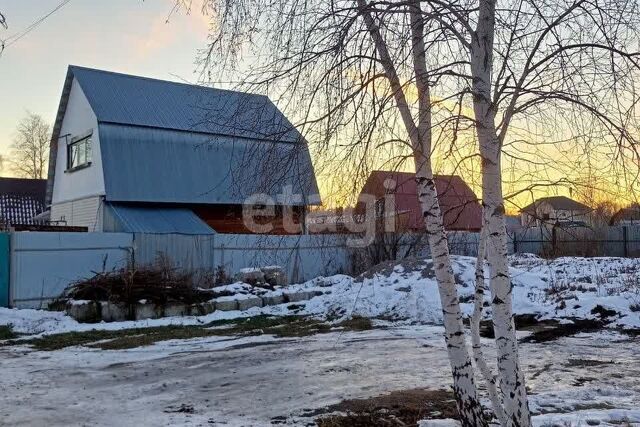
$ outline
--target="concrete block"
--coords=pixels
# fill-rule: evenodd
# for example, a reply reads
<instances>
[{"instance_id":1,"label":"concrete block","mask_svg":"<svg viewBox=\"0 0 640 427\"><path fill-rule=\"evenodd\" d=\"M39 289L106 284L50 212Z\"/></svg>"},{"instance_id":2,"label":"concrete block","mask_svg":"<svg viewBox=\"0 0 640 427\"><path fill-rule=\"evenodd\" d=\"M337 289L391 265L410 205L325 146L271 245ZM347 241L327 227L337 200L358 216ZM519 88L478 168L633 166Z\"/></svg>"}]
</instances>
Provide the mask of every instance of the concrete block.
<instances>
[{"instance_id":1,"label":"concrete block","mask_svg":"<svg viewBox=\"0 0 640 427\"><path fill-rule=\"evenodd\" d=\"M100 304L98 302L90 301L79 301L71 300L67 302L66 309L66 313L77 321L83 323L96 323L102 321Z\"/></svg>"},{"instance_id":2,"label":"concrete block","mask_svg":"<svg viewBox=\"0 0 640 427\"><path fill-rule=\"evenodd\" d=\"M208 301L206 302L192 305L191 314L194 315L206 315L211 313L215 311L215 301Z\"/></svg>"},{"instance_id":3,"label":"concrete block","mask_svg":"<svg viewBox=\"0 0 640 427\"><path fill-rule=\"evenodd\" d=\"M287 281L285 270L279 266L270 266L261 268L261 270L263 273L265 282L273 286L282 286L286 285Z\"/></svg>"},{"instance_id":4,"label":"concrete block","mask_svg":"<svg viewBox=\"0 0 640 427\"><path fill-rule=\"evenodd\" d=\"M262 298L263 306L268 306L277 305L281 304L285 302L285 299L283 294L272 294L274 295L270 295L264 296Z\"/></svg>"},{"instance_id":5,"label":"concrete block","mask_svg":"<svg viewBox=\"0 0 640 427\"><path fill-rule=\"evenodd\" d=\"M102 320L106 322L116 322L128 320L127 319L129 312L128 308L123 304L118 304L110 302L101 302L101 312Z\"/></svg>"},{"instance_id":6,"label":"concrete block","mask_svg":"<svg viewBox=\"0 0 640 427\"><path fill-rule=\"evenodd\" d=\"M183 303L174 302L172 303L168 303L164 306L163 311L163 317L168 317L185 316L190 314L190 306Z\"/></svg>"},{"instance_id":7,"label":"concrete block","mask_svg":"<svg viewBox=\"0 0 640 427\"><path fill-rule=\"evenodd\" d=\"M238 308L238 304L237 300L216 300L215 302L215 306L216 310L225 311L230 311L237 310Z\"/></svg>"},{"instance_id":8,"label":"concrete block","mask_svg":"<svg viewBox=\"0 0 640 427\"><path fill-rule=\"evenodd\" d=\"M161 313L154 304L150 303L146 303L144 304L137 304L135 307L135 320L153 319L161 317Z\"/></svg>"},{"instance_id":9,"label":"concrete block","mask_svg":"<svg viewBox=\"0 0 640 427\"><path fill-rule=\"evenodd\" d=\"M260 269L254 268L246 268L240 270L236 275L236 280L241 282L246 283L253 285L260 283L265 283L265 278L264 274Z\"/></svg>"},{"instance_id":10,"label":"concrete block","mask_svg":"<svg viewBox=\"0 0 640 427\"><path fill-rule=\"evenodd\" d=\"M312 292L303 291L300 291L296 292L285 292L285 298L288 302L292 302L292 303L296 302L305 301L310 299L314 296Z\"/></svg>"},{"instance_id":11,"label":"concrete block","mask_svg":"<svg viewBox=\"0 0 640 427\"><path fill-rule=\"evenodd\" d=\"M263 303L262 298L258 297L249 297L251 298L241 299L237 300L238 306L238 310L246 310L250 308L257 307L262 307Z\"/></svg>"}]
</instances>

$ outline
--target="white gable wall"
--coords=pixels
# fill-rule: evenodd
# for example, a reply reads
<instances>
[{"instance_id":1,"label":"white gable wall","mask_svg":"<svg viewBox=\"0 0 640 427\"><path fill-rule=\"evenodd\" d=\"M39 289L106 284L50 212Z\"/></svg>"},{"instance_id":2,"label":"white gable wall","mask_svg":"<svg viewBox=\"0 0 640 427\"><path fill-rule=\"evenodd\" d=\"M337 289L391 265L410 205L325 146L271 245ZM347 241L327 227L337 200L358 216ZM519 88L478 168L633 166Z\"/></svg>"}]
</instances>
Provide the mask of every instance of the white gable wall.
<instances>
[{"instance_id":1,"label":"white gable wall","mask_svg":"<svg viewBox=\"0 0 640 427\"><path fill-rule=\"evenodd\" d=\"M80 226L87 226L92 230L97 230L96 222L101 223L101 207L105 189L97 119L88 101L76 79L73 79L68 102L62 123L58 145L54 184L52 198L51 221L65 220L67 225ZM91 141L92 157L90 166L67 173L67 143L71 141L73 137L83 135L93 130Z\"/></svg>"}]
</instances>

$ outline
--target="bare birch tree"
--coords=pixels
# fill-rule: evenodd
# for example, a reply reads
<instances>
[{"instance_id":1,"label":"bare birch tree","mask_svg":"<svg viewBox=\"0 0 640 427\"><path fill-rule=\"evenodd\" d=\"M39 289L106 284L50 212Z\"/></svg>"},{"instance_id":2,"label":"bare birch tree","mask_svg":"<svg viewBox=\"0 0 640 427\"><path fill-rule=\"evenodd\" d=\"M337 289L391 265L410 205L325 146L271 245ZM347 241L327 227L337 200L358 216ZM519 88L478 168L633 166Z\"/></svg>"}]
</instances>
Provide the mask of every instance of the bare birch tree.
<instances>
[{"instance_id":1,"label":"bare birch tree","mask_svg":"<svg viewBox=\"0 0 640 427\"><path fill-rule=\"evenodd\" d=\"M17 129L17 134L11 146L11 155L9 160L14 173L22 177L38 179L43 179L48 161L49 145L51 134L49 125L37 114L29 113L26 117L19 122Z\"/></svg>"},{"instance_id":2,"label":"bare birch tree","mask_svg":"<svg viewBox=\"0 0 640 427\"><path fill-rule=\"evenodd\" d=\"M633 82L638 76L638 3L631 1L608 1L482 0L467 3L459 2L446 3L435 0L427 3L448 10L442 17L442 23L459 41L462 49L468 51L470 76L469 86L482 165L482 193L485 215L487 264L489 269L493 321L497 347L498 374L505 413L509 425L528 426L530 422L523 371L519 366L511 300L511 285L508 270L501 159L514 128L524 124L528 129L527 145L546 144L568 140L579 145L580 141L598 135L602 145L609 144L617 156L638 158L638 136L632 132L640 101ZM547 141L535 141L541 136L534 130L536 122L544 122Z\"/></svg>"},{"instance_id":3,"label":"bare birch tree","mask_svg":"<svg viewBox=\"0 0 640 427\"><path fill-rule=\"evenodd\" d=\"M433 179L433 153L438 143L450 145L452 151L471 140L460 136L466 131L476 131L470 156L477 152L481 163L482 198L485 214L482 249L486 255L497 356L498 373L494 378L482 356L478 337L473 338L474 354L483 377L487 380L495 415L502 425L527 426L531 425L523 370L519 362L512 308L505 222L505 202L502 188L503 156L527 162L541 162L539 147L570 142L574 147L586 140L601 140L618 156L637 165L638 153L637 136L628 129L637 128L638 99L634 82L638 75L638 6L634 0L468 0L453 2L438 0L381 1L373 0L325 0L314 2L246 0L204 0L203 11L213 19L209 44L201 56L200 68L208 73L213 69L240 76L241 86L282 97L279 104L294 115L304 134L316 144L316 154L324 154L333 144L340 147L335 163L345 168L345 159L356 159L352 173L380 154L380 147L402 146L397 158L413 158L421 204L439 286L456 397L463 425L483 425L471 361L463 331L451 263ZM483 270L484 257L479 257L479 270Z\"/></svg>"},{"instance_id":4,"label":"bare birch tree","mask_svg":"<svg viewBox=\"0 0 640 427\"><path fill-rule=\"evenodd\" d=\"M332 0L301 4L295 1L280 2L212 0L205 2L205 11L212 16L214 23L209 47L202 57L202 66L208 70L212 63L237 65L235 61L253 47L252 55L260 56L251 63L252 70L243 76L244 88L267 90L283 96L290 111L303 111L297 118L303 133L325 148L331 140L340 139L345 157L364 161L375 153L376 148L397 144L404 146L413 160L419 196L442 304L446 341L453 378L453 386L462 424L466 426L481 426L486 424L476 388L474 371L463 328L462 317L447 240L433 176L432 156L435 126L442 132L448 125L433 104L432 87L435 81L446 79L451 70L437 59L446 49L446 33L426 20L420 1L392 4L354 0L336 2ZM447 61L455 61L455 55L448 55Z\"/></svg>"}]
</instances>

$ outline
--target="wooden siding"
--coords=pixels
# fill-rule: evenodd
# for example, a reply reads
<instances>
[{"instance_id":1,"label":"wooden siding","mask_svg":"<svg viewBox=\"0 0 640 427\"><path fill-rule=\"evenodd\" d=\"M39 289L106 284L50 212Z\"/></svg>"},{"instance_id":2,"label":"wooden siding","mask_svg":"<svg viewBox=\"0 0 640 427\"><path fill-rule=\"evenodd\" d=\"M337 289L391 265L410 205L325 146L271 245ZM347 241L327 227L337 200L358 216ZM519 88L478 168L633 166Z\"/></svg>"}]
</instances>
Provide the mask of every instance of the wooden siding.
<instances>
[{"instance_id":1,"label":"wooden siding","mask_svg":"<svg viewBox=\"0 0 640 427\"><path fill-rule=\"evenodd\" d=\"M102 231L103 217L103 202L101 196L91 197L52 205L51 210L51 222L59 221L65 225L77 227L87 227L89 231Z\"/></svg>"},{"instance_id":2,"label":"wooden siding","mask_svg":"<svg viewBox=\"0 0 640 427\"><path fill-rule=\"evenodd\" d=\"M243 219L242 205L216 205L212 206L201 206L193 209L196 214L199 217L218 233L249 234L254 234L254 232L248 228ZM275 208L275 215L271 217L258 217L254 219L257 224L264 224L271 223L273 228L268 234L276 235L301 234L303 230L301 223L301 218L305 208L303 207L296 207L284 208L293 210L292 214L295 225L295 231L286 231L283 224L283 208L279 206Z\"/></svg>"}]
</instances>

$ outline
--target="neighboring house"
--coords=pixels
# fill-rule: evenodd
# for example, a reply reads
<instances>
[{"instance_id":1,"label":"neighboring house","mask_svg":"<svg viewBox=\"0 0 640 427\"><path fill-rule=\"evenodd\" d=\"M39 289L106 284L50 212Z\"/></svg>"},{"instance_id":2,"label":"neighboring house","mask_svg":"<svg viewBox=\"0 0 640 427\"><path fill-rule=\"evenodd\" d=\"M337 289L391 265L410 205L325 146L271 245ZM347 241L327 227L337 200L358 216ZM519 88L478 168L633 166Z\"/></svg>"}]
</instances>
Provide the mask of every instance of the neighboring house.
<instances>
[{"instance_id":1,"label":"neighboring house","mask_svg":"<svg viewBox=\"0 0 640 427\"><path fill-rule=\"evenodd\" d=\"M640 205L633 205L626 208L623 208L616 212L612 217L610 223L612 225L628 226L633 225L640 225Z\"/></svg>"},{"instance_id":2,"label":"neighboring house","mask_svg":"<svg viewBox=\"0 0 640 427\"><path fill-rule=\"evenodd\" d=\"M417 185L414 173L386 171L373 171L369 176L360 193L360 200L366 195L373 195L376 201L376 215L385 217L391 214L397 217L397 228L412 231L424 231L424 221L417 195ZM481 227L482 209L477 197L473 191L461 177L454 175L435 175L435 180L438 198L443 215L445 229L452 231L479 231ZM361 202L355 211L363 214L365 209ZM386 203L392 199L391 206Z\"/></svg>"},{"instance_id":3,"label":"neighboring house","mask_svg":"<svg viewBox=\"0 0 640 427\"><path fill-rule=\"evenodd\" d=\"M522 230L521 220L519 215L505 215L505 224L507 232L507 233L511 234L518 231Z\"/></svg>"},{"instance_id":4,"label":"neighboring house","mask_svg":"<svg viewBox=\"0 0 640 427\"><path fill-rule=\"evenodd\" d=\"M549 225L569 226L574 225L586 225L590 223L590 214L592 210L590 207L564 196L552 196L536 200L532 203L520 210L521 223L523 227L533 227L540 226L544 224Z\"/></svg>"},{"instance_id":5,"label":"neighboring house","mask_svg":"<svg viewBox=\"0 0 640 427\"><path fill-rule=\"evenodd\" d=\"M15 225L27 225L34 224L34 217L42 213L45 209L46 180L42 179L0 178L0 228L6 228Z\"/></svg>"},{"instance_id":6,"label":"neighboring house","mask_svg":"<svg viewBox=\"0 0 640 427\"><path fill-rule=\"evenodd\" d=\"M242 218L243 205L251 195L260 193L276 199L280 193L300 194L298 198L279 198L273 211L277 223L272 233L283 232L281 218L290 211L300 231L303 217L309 205L319 202L317 185L307 145L302 136L267 97L258 95L165 81L74 66L69 66L52 135L47 196L52 221L63 221L72 226L86 226L91 231L118 231L164 233L206 234L216 232L249 233Z\"/></svg>"}]
</instances>

